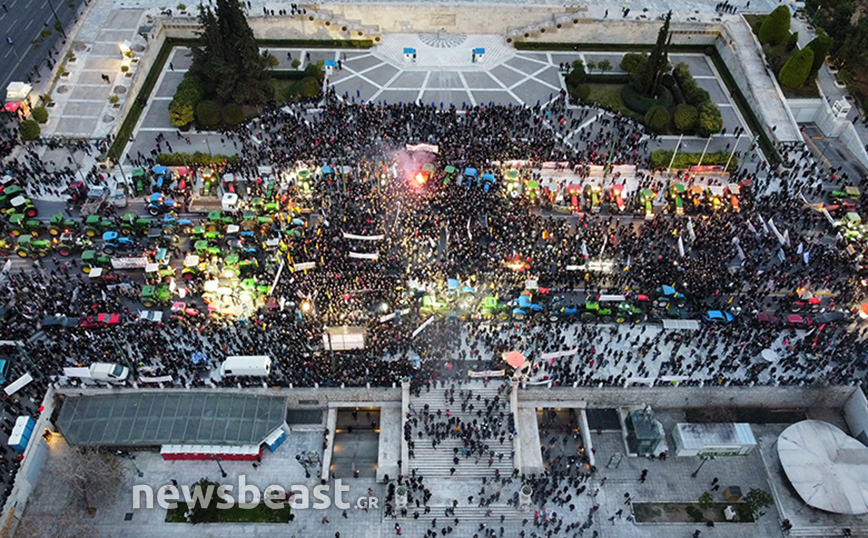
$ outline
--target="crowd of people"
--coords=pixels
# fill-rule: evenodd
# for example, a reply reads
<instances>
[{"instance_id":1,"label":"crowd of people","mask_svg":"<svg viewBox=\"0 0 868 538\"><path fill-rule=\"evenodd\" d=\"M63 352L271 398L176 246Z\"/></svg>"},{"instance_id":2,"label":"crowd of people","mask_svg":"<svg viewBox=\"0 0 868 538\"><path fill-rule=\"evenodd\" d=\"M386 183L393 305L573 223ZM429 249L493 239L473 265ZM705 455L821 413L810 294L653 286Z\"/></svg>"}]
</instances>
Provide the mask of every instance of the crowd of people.
<instances>
[{"instance_id":1,"label":"crowd of people","mask_svg":"<svg viewBox=\"0 0 868 538\"><path fill-rule=\"evenodd\" d=\"M758 384L856 383L864 373L860 355L866 329L852 320L801 331L753 324L759 311L785 312L799 289L825 293L817 309L850 311L863 294L857 251L829 227L821 213L807 209L801 195L816 201L829 187L850 180L810 163L804 147L781 147L781 154L794 166L787 170L745 166L724 182L746 180L740 212L714 212L687 219L664 213L648 221L633 217L640 189L655 188L664 194L673 181L648 171L653 140L631 119L592 108L572 108L562 94L528 107L479 106L441 107L416 104L351 104L330 91L318 113L299 106L269 109L258 118L224 135L238 147L239 161L223 170L252 181L267 164L277 179L301 167L350 166L350 175L316 177L303 232L291 242L287 255L294 263L315 262L315 270L282 273L271 294L284 306L307 297L316 309L299 317L294 307L266 308L242 320L168 314L162 323L138 322L140 280L132 274L113 284L86 278L73 261L48 260L3 275L1 339L22 344L4 349L9 356L26 356L12 368L39 374L23 394L36 402L49 382L64 382L63 367L111 361L131 366L135 378L171 376L163 387L262 385L262 379L221 379L191 364L192 353L206 353L213 366L229 355L269 354L275 363L267 384L285 386L386 386L412 375L415 390L427 381L462 377L468 369L502 369L501 352L519 348L535 360L544 352L575 350L562 361L536 361L529 379L558 386L623 384L630 376L682 375L686 384ZM423 315L421 296L445 294L447 278L460 280L477 302L485 294L515 300L529 279L538 281L537 297L578 295L577 302L604 293L653 298L661 286L673 286L686 298L692 318L714 308L735 313L734 322L686 332L663 332L659 325L644 323L591 331L547 317L519 322L520 332L470 317L469 323L441 321L414 335ZM627 213L581 213L568 219L522 197L504 195L504 162L521 161L522 180L542 182L540 199L552 201L566 189L564 182L548 177L542 162L556 161L579 182L590 179L590 165L634 165L638 171L629 197ZM84 176L91 185L106 181L96 169L76 171L73 163L43 163L29 146L6 166L33 197L62 195L71 180ZM485 439L507 421L490 408L475 426L436 416L424 428L426 436L457 435L467 444L467 458L484 451ZM366 327L366 349L330 354L321 347L324 328L347 323ZM40 330L41 319L56 314L81 317L102 312L122 313L121 324L99 329L57 327ZM492 171L500 183L488 192L477 183L444 182L445 166ZM588 262L589 254L611 261L608 271L568 269ZM275 264L262 264L255 278L268 284L275 278ZM413 179L427 161L437 170L423 185ZM764 349L773 349L779 359L774 365L755 360ZM678 179L689 186L725 180L690 176ZM405 150L406 143L437 145L437 152ZM130 156L136 165L153 166L153 156ZM381 324L378 316L392 311L410 311ZM767 229L771 222L789 239L783 243ZM348 257L348 253L378 251L374 259ZM195 296L187 303L206 309ZM85 143L78 151L96 151Z\"/></svg>"}]
</instances>

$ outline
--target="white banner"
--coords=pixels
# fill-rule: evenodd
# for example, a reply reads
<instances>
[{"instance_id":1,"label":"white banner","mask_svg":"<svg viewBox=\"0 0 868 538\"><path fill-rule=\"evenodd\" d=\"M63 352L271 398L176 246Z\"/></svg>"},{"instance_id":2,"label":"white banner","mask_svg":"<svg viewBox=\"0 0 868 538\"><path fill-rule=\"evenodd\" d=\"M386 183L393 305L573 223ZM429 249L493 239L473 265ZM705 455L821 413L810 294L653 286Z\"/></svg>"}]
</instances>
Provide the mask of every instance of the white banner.
<instances>
[{"instance_id":1,"label":"white banner","mask_svg":"<svg viewBox=\"0 0 868 538\"><path fill-rule=\"evenodd\" d=\"M678 239L677 245L679 254L682 259L685 255L685 251L683 241L681 236L679 236Z\"/></svg>"},{"instance_id":2,"label":"white banner","mask_svg":"<svg viewBox=\"0 0 868 538\"><path fill-rule=\"evenodd\" d=\"M411 338L415 338L418 334L434 321L435 318L433 316L428 319L413 332Z\"/></svg>"},{"instance_id":3,"label":"white banner","mask_svg":"<svg viewBox=\"0 0 868 538\"><path fill-rule=\"evenodd\" d=\"M470 377L503 377L505 374L505 370L494 370L478 371L474 371L470 370L467 375Z\"/></svg>"},{"instance_id":4,"label":"white banner","mask_svg":"<svg viewBox=\"0 0 868 538\"><path fill-rule=\"evenodd\" d=\"M364 253L350 252L349 255L350 258L365 259L374 260L378 260L378 253Z\"/></svg>"},{"instance_id":5,"label":"white banner","mask_svg":"<svg viewBox=\"0 0 868 538\"><path fill-rule=\"evenodd\" d=\"M302 263L298 263L293 266L294 270L297 271L312 269L316 268L316 263L314 262L304 262Z\"/></svg>"},{"instance_id":6,"label":"white banner","mask_svg":"<svg viewBox=\"0 0 868 538\"><path fill-rule=\"evenodd\" d=\"M562 357L573 355L578 352L578 348L575 349L555 352L544 353L540 355L541 360L549 360L557 358Z\"/></svg>"},{"instance_id":7,"label":"white banner","mask_svg":"<svg viewBox=\"0 0 868 538\"><path fill-rule=\"evenodd\" d=\"M168 383L173 381L173 377L169 375L152 377L144 376L139 376L139 382L144 383Z\"/></svg>"},{"instance_id":8,"label":"white banner","mask_svg":"<svg viewBox=\"0 0 868 538\"><path fill-rule=\"evenodd\" d=\"M131 258L111 258L111 262L112 268L117 270L138 269L143 269L149 262L148 257L133 257Z\"/></svg>"},{"instance_id":9,"label":"white banner","mask_svg":"<svg viewBox=\"0 0 868 538\"><path fill-rule=\"evenodd\" d=\"M439 152L439 148L437 145L423 144L414 145L408 144L405 147L406 151L410 152L417 151L423 151L437 154Z\"/></svg>"},{"instance_id":10,"label":"white banner","mask_svg":"<svg viewBox=\"0 0 868 538\"><path fill-rule=\"evenodd\" d=\"M342 232L344 238L346 239L368 241L377 241L382 240L386 237L384 235L364 236L346 233L347 232Z\"/></svg>"}]
</instances>

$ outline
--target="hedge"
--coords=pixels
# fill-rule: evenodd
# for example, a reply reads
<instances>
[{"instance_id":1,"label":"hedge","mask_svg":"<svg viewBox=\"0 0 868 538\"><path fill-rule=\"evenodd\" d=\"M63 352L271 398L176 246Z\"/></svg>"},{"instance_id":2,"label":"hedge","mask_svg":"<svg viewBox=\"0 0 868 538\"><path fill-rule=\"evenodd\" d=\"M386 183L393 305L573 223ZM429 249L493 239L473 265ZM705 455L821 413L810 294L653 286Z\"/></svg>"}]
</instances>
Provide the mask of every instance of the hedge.
<instances>
[{"instance_id":1,"label":"hedge","mask_svg":"<svg viewBox=\"0 0 868 538\"><path fill-rule=\"evenodd\" d=\"M790 88L797 88L805 83L811 72L814 59L814 53L812 49L806 47L793 54L780 70L778 77L781 84Z\"/></svg>"},{"instance_id":2,"label":"hedge","mask_svg":"<svg viewBox=\"0 0 868 538\"><path fill-rule=\"evenodd\" d=\"M39 106L32 109L31 113L32 119L41 124L47 123L49 115L46 108L42 106Z\"/></svg>"},{"instance_id":3,"label":"hedge","mask_svg":"<svg viewBox=\"0 0 868 538\"><path fill-rule=\"evenodd\" d=\"M678 152L672 164L673 169L687 169L692 166L698 165L702 156L702 165L725 165L730 159L730 152L724 151L708 152L703 158L701 153ZM672 158L673 152L669 150L654 150L651 155L651 167L655 170L664 170L668 168ZM738 168L738 159L733 155L728 170L732 171Z\"/></svg>"},{"instance_id":4,"label":"hedge","mask_svg":"<svg viewBox=\"0 0 868 538\"><path fill-rule=\"evenodd\" d=\"M220 107L214 101L206 100L197 104L195 114L198 124L202 127L209 130L213 129L219 126L222 119Z\"/></svg>"},{"instance_id":5,"label":"hedge","mask_svg":"<svg viewBox=\"0 0 868 538\"><path fill-rule=\"evenodd\" d=\"M193 154L183 153L159 154L156 159L157 164L165 166L193 166L218 165L226 163L233 165L238 163L239 159L239 155L230 155L228 156L220 154L211 155L201 152L194 152Z\"/></svg>"},{"instance_id":6,"label":"hedge","mask_svg":"<svg viewBox=\"0 0 868 538\"><path fill-rule=\"evenodd\" d=\"M781 43L790 36L789 32L791 23L791 14L789 8L785 5L780 5L767 16L763 21L759 31L759 39L761 44L771 43L772 45Z\"/></svg>"},{"instance_id":7,"label":"hedge","mask_svg":"<svg viewBox=\"0 0 868 538\"><path fill-rule=\"evenodd\" d=\"M810 76L815 76L822 65L831 48L833 42L832 38L826 35L819 30L820 33L811 41L805 46L814 52L814 57Z\"/></svg>"},{"instance_id":8,"label":"hedge","mask_svg":"<svg viewBox=\"0 0 868 538\"><path fill-rule=\"evenodd\" d=\"M40 137L41 129L39 125L36 121L32 120L25 120L20 123L19 128L19 135L22 140L34 140Z\"/></svg>"},{"instance_id":9,"label":"hedge","mask_svg":"<svg viewBox=\"0 0 868 538\"><path fill-rule=\"evenodd\" d=\"M245 116L242 108L240 105L233 103L229 103L223 109L222 113L223 123L233 128L245 121Z\"/></svg>"},{"instance_id":10,"label":"hedge","mask_svg":"<svg viewBox=\"0 0 868 538\"><path fill-rule=\"evenodd\" d=\"M671 92L662 85L658 86L658 98L654 99L640 95L637 90L627 83L621 90L621 96L626 106L631 110L640 114L645 115L653 106L659 106L667 110L671 108L673 104L673 98Z\"/></svg>"},{"instance_id":11,"label":"hedge","mask_svg":"<svg viewBox=\"0 0 868 538\"><path fill-rule=\"evenodd\" d=\"M642 53L631 52L624 55L619 65L622 70L630 74L639 62L640 63L646 56L646 54Z\"/></svg>"},{"instance_id":12,"label":"hedge","mask_svg":"<svg viewBox=\"0 0 868 538\"><path fill-rule=\"evenodd\" d=\"M664 132L668 126L670 121L670 115L667 109L655 105L644 115L644 125L650 130L659 133Z\"/></svg>"},{"instance_id":13,"label":"hedge","mask_svg":"<svg viewBox=\"0 0 868 538\"><path fill-rule=\"evenodd\" d=\"M698 112L697 108L691 105L684 104L680 104L675 107L673 115L673 121L677 132L682 133L688 133L694 131L698 117Z\"/></svg>"}]
</instances>

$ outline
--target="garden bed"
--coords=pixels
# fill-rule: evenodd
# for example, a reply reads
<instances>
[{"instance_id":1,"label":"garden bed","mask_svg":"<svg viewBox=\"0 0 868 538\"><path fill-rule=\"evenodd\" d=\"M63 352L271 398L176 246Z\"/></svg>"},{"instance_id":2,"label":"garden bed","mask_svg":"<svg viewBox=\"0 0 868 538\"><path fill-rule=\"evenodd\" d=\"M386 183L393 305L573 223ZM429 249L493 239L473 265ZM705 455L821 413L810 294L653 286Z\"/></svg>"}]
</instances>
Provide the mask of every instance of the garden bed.
<instances>
[{"instance_id":1,"label":"garden bed","mask_svg":"<svg viewBox=\"0 0 868 538\"><path fill-rule=\"evenodd\" d=\"M251 508L241 508L240 504L227 509L219 510L212 507L203 511L199 510L193 523L288 523L291 510L288 505L274 510L263 503L256 505ZM165 521L171 523L187 523L185 516L188 507L180 502L176 508L167 510Z\"/></svg>"},{"instance_id":2,"label":"garden bed","mask_svg":"<svg viewBox=\"0 0 868 538\"><path fill-rule=\"evenodd\" d=\"M626 106L621 96L623 84L587 83L590 92L587 101L589 103L596 103L604 108L637 120L641 122L645 119L639 114L632 111Z\"/></svg>"},{"instance_id":3,"label":"garden bed","mask_svg":"<svg viewBox=\"0 0 868 538\"><path fill-rule=\"evenodd\" d=\"M743 503L715 503L707 509L703 509L696 503L633 503L633 510L636 523L701 523L709 521L716 523L753 523L755 520L749 508ZM730 521L725 518L724 509L728 506L732 506L736 512L735 518Z\"/></svg>"}]
</instances>

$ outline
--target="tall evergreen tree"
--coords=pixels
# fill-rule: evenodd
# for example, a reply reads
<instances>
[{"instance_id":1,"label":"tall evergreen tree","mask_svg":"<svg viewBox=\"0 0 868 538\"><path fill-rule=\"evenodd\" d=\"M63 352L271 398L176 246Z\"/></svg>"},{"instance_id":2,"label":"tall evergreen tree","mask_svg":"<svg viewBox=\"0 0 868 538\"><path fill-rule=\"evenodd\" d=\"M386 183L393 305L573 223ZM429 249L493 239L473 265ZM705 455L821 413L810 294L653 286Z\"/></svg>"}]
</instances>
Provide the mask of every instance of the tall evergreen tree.
<instances>
[{"instance_id":1,"label":"tall evergreen tree","mask_svg":"<svg viewBox=\"0 0 868 538\"><path fill-rule=\"evenodd\" d=\"M246 104L257 104L265 102L273 94L266 56L260 53L257 43L238 2L234 0L216 0L216 7L213 12L210 7L200 6L199 21L202 28L197 45L193 47L193 65L190 70L204 81L206 90L222 101Z\"/></svg>"},{"instance_id":2,"label":"tall evergreen tree","mask_svg":"<svg viewBox=\"0 0 868 538\"><path fill-rule=\"evenodd\" d=\"M672 13L670 10L665 17L663 26L659 30L657 41L644 64L636 67L637 71L634 76L631 82L635 88L640 94L653 97L656 92L659 81L668 64L669 30Z\"/></svg>"}]
</instances>

